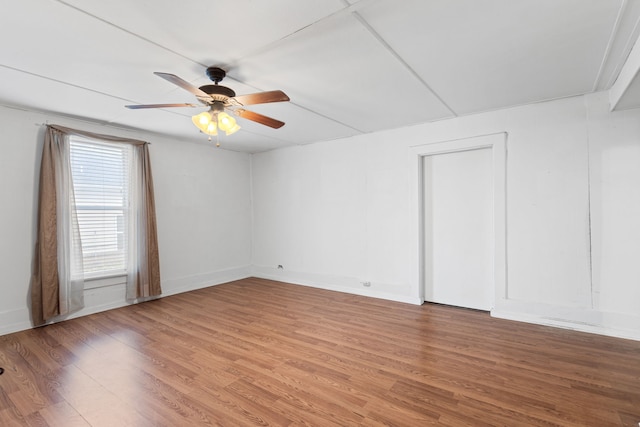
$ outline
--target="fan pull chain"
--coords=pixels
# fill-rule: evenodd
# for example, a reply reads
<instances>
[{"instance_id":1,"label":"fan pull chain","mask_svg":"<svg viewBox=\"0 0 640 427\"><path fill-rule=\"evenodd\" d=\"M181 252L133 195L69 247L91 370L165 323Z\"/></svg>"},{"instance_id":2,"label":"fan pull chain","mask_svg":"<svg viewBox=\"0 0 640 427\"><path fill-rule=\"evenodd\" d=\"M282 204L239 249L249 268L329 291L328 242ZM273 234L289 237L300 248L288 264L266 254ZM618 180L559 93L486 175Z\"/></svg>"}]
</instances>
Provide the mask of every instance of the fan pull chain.
<instances>
[{"instance_id":1,"label":"fan pull chain","mask_svg":"<svg viewBox=\"0 0 640 427\"><path fill-rule=\"evenodd\" d=\"M216 147L220 147L219 139L219 135L217 133L216 135ZM211 142L212 140L211 135L208 136L208 141Z\"/></svg>"}]
</instances>

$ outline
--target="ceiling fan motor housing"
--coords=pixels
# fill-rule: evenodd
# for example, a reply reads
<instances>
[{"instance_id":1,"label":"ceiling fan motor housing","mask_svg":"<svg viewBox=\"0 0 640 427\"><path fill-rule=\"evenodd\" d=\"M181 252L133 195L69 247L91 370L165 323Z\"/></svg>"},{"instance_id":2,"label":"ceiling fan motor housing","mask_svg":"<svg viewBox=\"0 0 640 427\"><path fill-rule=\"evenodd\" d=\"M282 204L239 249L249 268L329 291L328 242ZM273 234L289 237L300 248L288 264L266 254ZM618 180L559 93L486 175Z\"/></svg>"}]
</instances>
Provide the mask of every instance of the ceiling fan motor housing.
<instances>
[{"instance_id":1,"label":"ceiling fan motor housing","mask_svg":"<svg viewBox=\"0 0 640 427\"><path fill-rule=\"evenodd\" d=\"M214 82L214 85L205 85L198 88L209 95L222 95L220 96L231 98L236 96L236 92L227 87L219 85L219 83L226 76L226 72L222 68L212 66L207 68L206 71L207 76Z\"/></svg>"},{"instance_id":2,"label":"ceiling fan motor housing","mask_svg":"<svg viewBox=\"0 0 640 427\"><path fill-rule=\"evenodd\" d=\"M212 85L205 85L200 87L199 89L206 93L210 95L222 95L230 98L236 96L236 92L231 89L221 85L216 84Z\"/></svg>"},{"instance_id":3,"label":"ceiling fan motor housing","mask_svg":"<svg viewBox=\"0 0 640 427\"><path fill-rule=\"evenodd\" d=\"M206 68L206 72L207 76L216 84L217 84L224 79L223 78L226 76L226 72L222 69L218 67L212 67L214 66Z\"/></svg>"}]
</instances>

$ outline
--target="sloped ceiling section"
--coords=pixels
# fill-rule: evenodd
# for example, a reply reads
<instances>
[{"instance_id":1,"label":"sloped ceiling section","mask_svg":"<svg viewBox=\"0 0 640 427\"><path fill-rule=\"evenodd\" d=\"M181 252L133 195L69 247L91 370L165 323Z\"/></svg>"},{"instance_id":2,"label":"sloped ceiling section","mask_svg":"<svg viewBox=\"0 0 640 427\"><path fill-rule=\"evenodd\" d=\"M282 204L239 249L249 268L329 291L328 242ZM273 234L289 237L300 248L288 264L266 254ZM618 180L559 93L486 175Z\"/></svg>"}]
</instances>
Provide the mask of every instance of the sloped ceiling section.
<instances>
[{"instance_id":1,"label":"sloped ceiling section","mask_svg":"<svg viewBox=\"0 0 640 427\"><path fill-rule=\"evenodd\" d=\"M640 108L640 44L637 39L619 72L615 81L609 90L610 100L610 106L612 110L622 110L636 108ZM635 31L640 33L640 28L636 27Z\"/></svg>"},{"instance_id":2,"label":"sloped ceiling section","mask_svg":"<svg viewBox=\"0 0 640 427\"><path fill-rule=\"evenodd\" d=\"M638 37L639 0L352 0L236 0L230 1L184 0L179 2L144 0L4 0L0 23L1 50L0 61L0 104L72 116L107 124L162 133L183 141L206 143L208 139L193 126L190 117L207 108L125 109L126 104L198 103L193 95L152 74L155 70L174 74L197 86L211 83L204 73L208 66L220 66L228 72L223 84L242 94L279 89L287 93L292 101L251 106L247 109L284 121L287 125L277 130L238 118L242 131L219 139L224 149L252 152L324 141L511 106L611 89Z\"/></svg>"}]
</instances>

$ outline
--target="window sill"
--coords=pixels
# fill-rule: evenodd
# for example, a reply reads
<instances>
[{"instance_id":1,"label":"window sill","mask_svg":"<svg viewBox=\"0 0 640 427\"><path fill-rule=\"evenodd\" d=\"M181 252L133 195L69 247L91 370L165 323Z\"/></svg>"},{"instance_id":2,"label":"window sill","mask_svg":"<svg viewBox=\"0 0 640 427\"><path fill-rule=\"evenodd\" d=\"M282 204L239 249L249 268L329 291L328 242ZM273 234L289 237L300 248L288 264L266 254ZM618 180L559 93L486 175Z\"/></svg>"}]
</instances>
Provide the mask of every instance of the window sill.
<instances>
[{"instance_id":1,"label":"window sill","mask_svg":"<svg viewBox=\"0 0 640 427\"><path fill-rule=\"evenodd\" d=\"M118 274L118 275L98 277L92 278L86 278L84 284L84 290L113 286L126 284L127 276L126 274Z\"/></svg>"}]
</instances>

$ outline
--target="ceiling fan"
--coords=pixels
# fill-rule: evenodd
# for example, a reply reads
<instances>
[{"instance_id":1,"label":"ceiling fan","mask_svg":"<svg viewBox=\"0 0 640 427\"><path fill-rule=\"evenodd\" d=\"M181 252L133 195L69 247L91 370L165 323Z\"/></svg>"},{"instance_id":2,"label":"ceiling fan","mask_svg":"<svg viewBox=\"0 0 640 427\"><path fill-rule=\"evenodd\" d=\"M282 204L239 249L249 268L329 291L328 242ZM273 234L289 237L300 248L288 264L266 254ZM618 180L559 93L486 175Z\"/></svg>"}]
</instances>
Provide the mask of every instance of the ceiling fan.
<instances>
[{"instance_id":1,"label":"ceiling fan","mask_svg":"<svg viewBox=\"0 0 640 427\"><path fill-rule=\"evenodd\" d=\"M204 133L209 135L209 141L212 134L217 136L219 130L224 131L228 136L241 128L226 111L244 119L250 120L275 129L282 127L285 123L267 116L241 108L247 105L289 101L289 97L283 92L279 90L270 91L237 96L233 90L219 84L226 75L225 71L218 67L209 67L206 71L207 76L215 83L198 87L194 86L176 75L160 72L153 72L158 76L193 94L202 105L187 103L161 104L126 105L126 108L135 109L181 107L197 107L208 106L209 110L192 117L193 123Z\"/></svg>"}]
</instances>

